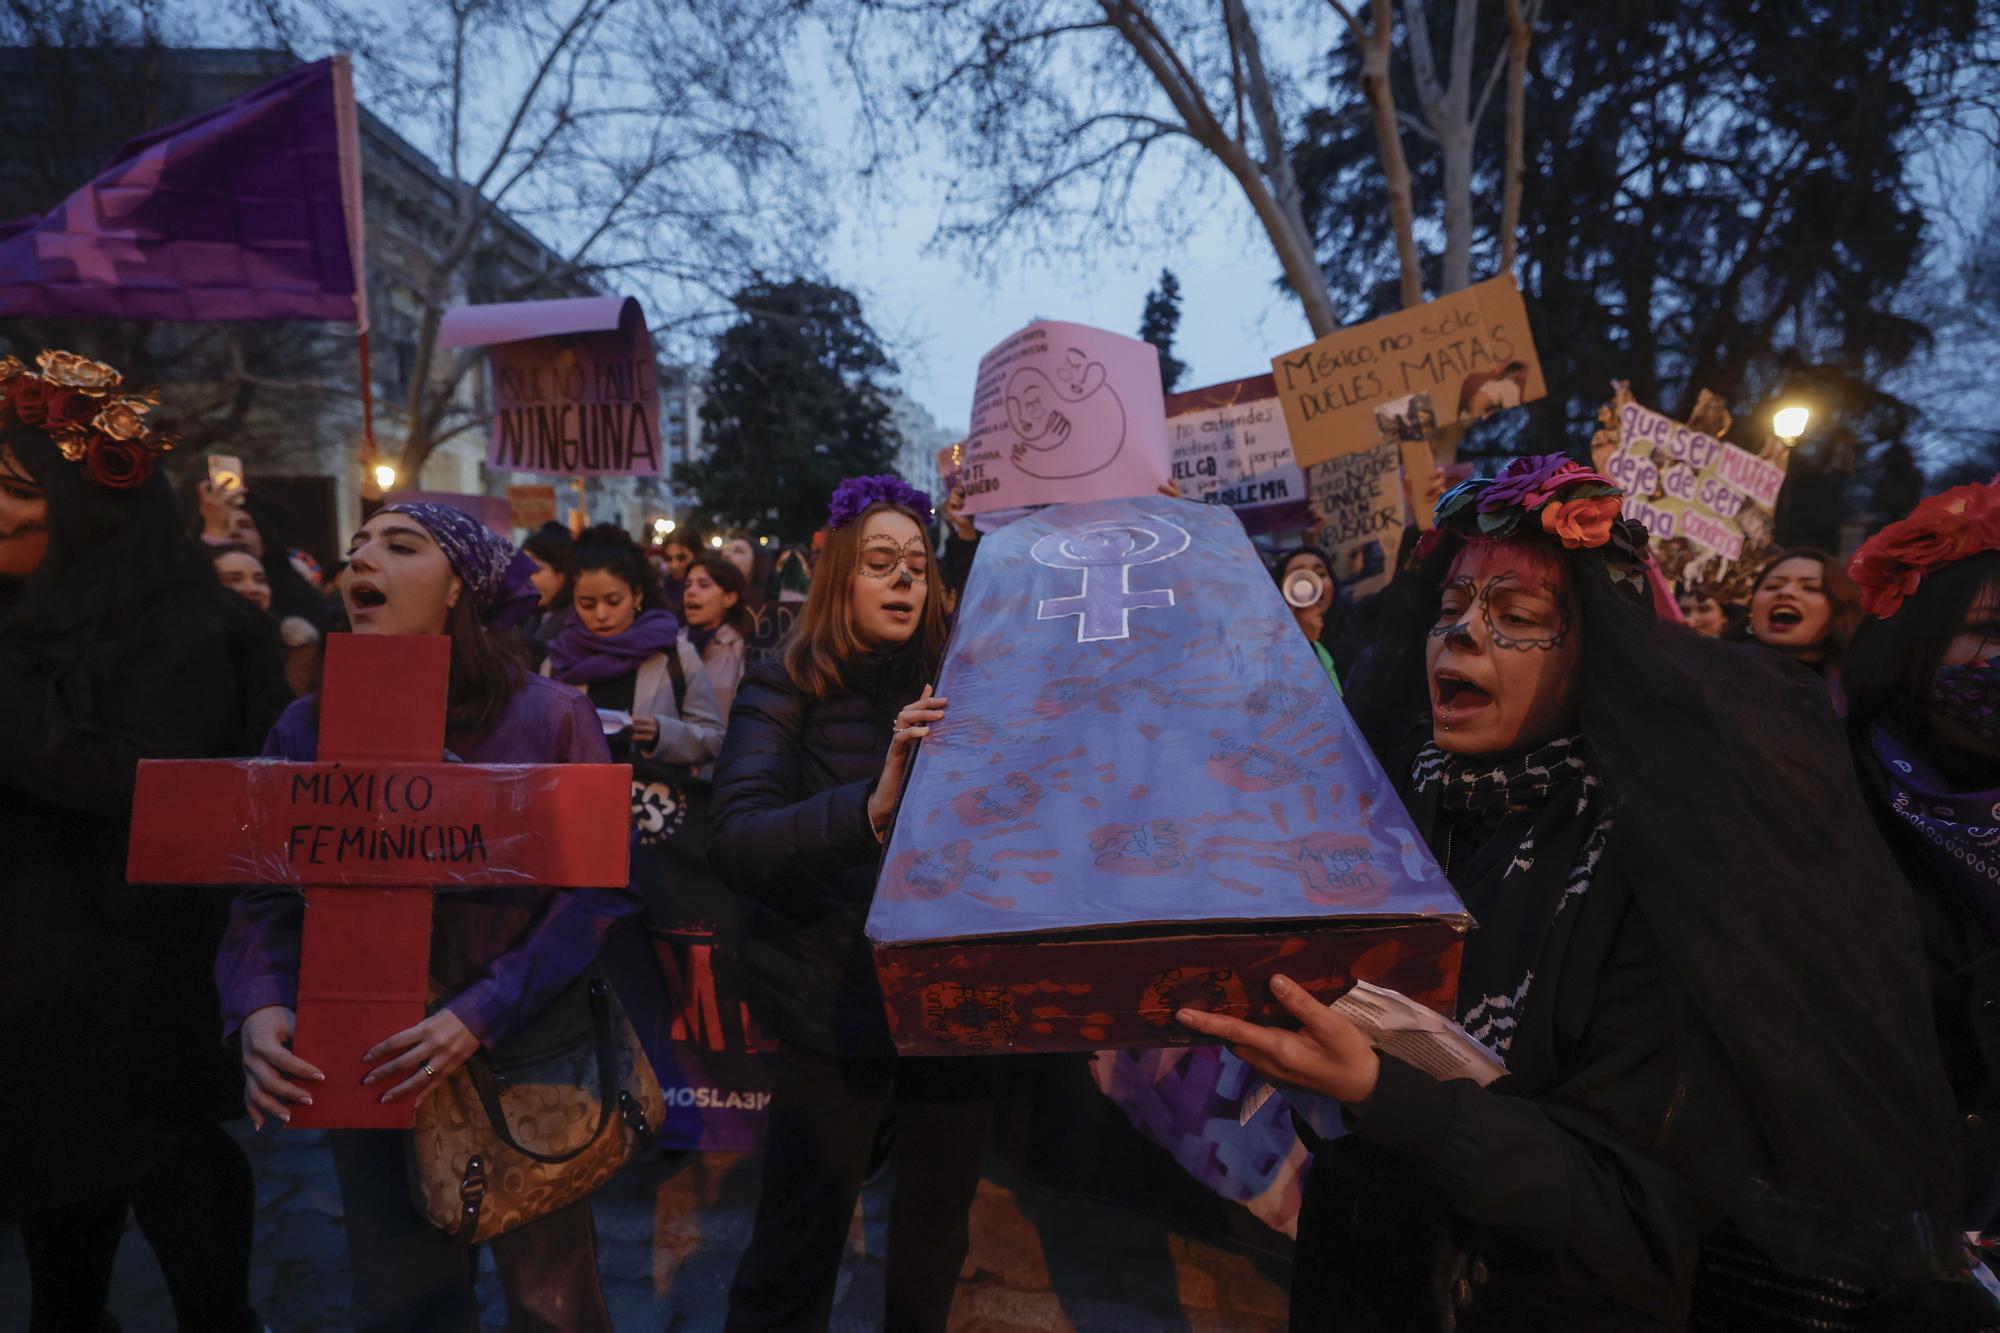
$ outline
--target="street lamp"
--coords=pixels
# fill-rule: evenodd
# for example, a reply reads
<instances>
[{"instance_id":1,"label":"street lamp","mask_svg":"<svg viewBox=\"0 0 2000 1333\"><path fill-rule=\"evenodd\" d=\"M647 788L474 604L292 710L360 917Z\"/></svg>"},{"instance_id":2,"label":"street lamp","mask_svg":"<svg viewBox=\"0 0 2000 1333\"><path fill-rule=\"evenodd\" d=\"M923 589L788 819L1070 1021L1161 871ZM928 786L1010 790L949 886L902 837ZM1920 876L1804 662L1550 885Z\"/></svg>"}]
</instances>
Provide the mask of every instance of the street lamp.
<instances>
[{"instance_id":1,"label":"street lamp","mask_svg":"<svg viewBox=\"0 0 2000 1333\"><path fill-rule=\"evenodd\" d=\"M1773 415L1773 430L1775 435L1788 446L1795 444L1805 431L1810 418L1810 410L1803 406L1794 405L1779 408Z\"/></svg>"},{"instance_id":2,"label":"street lamp","mask_svg":"<svg viewBox=\"0 0 2000 1333\"><path fill-rule=\"evenodd\" d=\"M397 471L393 466L386 463L376 464L373 470L373 477L376 484L379 489L386 492L392 489L397 479Z\"/></svg>"},{"instance_id":3,"label":"street lamp","mask_svg":"<svg viewBox=\"0 0 2000 1333\"><path fill-rule=\"evenodd\" d=\"M670 535L677 529L677 521L671 518L660 519L656 524L656 530L663 536Z\"/></svg>"},{"instance_id":4,"label":"street lamp","mask_svg":"<svg viewBox=\"0 0 2000 1333\"><path fill-rule=\"evenodd\" d=\"M712 536L709 540L709 544L711 548L719 550L724 546L724 538L718 534Z\"/></svg>"},{"instance_id":5,"label":"street lamp","mask_svg":"<svg viewBox=\"0 0 2000 1333\"><path fill-rule=\"evenodd\" d=\"M760 547L766 547L769 545L770 539L768 535L758 537L758 543Z\"/></svg>"}]
</instances>

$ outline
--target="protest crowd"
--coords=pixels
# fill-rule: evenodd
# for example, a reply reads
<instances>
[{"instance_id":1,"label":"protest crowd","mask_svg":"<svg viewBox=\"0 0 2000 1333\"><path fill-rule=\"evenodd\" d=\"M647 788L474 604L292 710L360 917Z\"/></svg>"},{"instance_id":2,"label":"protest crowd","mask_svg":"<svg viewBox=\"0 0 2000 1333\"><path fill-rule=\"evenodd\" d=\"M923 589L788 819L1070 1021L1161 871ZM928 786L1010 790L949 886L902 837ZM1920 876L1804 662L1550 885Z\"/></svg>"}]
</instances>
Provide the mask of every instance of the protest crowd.
<instances>
[{"instance_id":1,"label":"protest crowd","mask_svg":"<svg viewBox=\"0 0 2000 1333\"><path fill-rule=\"evenodd\" d=\"M1340 330L1250 379L1169 396L1148 343L1044 319L996 343L941 494L877 473L811 496L816 532L632 530L587 515L511 529L470 496L386 488L316 556L257 476L188 466L156 397L115 364L45 345L0 360L0 1220L19 1231L32 1333L106 1333L116 1254L135 1228L165 1277L158 1328L257 1333L251 1274L260 1193L245 1139L315 1129L332 1166L358 1333L476 1333L488 1260L510 1329L611 1330L592 1202L614 1179L714 1152L754 1156L756 1213L721 1305L730 1331L828 1329L862 1191L890 1179L883 1323L896 1331L952 1327L980 1180L997 1158L1139 1208L1178 1169L1286 1245L1295 1330L2000 1330L2000 477L1930 494L1843 553L1773 541L1784 451L1729 443L1727 421L1673 421L1616 386L1594 439L1472 467L1439 436L1543 393L1518 289L1506 275L1466 290L1443 327L1513 331L1427 387L1347 404L1319 378ZM633 302L582 298L545 339L517 306L461 342L517 367L633 336ZM658 464L658 404L638 375L605 415ZM1170 423L1190 425L1187 474L1172 466Z\"/></svg>"}]
</instances>

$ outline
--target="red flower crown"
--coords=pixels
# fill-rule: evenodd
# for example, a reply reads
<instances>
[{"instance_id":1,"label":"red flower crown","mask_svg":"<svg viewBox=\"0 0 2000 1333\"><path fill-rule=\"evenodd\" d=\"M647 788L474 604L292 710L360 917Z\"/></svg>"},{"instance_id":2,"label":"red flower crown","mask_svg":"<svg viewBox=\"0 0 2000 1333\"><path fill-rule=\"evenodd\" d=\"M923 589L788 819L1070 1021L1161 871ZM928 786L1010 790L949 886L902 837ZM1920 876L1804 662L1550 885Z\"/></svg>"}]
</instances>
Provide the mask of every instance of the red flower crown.
<instances>
[{"instance_id":1,"label":"red flower crown","mask_svg":"<svg viewBox=\"0 0 2000 1333\"><path fill-rule=\"evenodd\" d=\"M56 443L64 459L80 464L87 481L106 490L137 489L151 476L156 460L174 447L175 438L149 426L144 418L158 400L154 393L119 392L122 376L112 367L71 352L51 349L37 354L38 373L32 373L15 357L0 358L0 426L19 425L44 431Z\"/></svg>"},{"instance_id":2,"label":"red flower crown","mask_svg":"<svg viewBox=\"0 0 2000 1333\"><path fill-rule=\"evenodd\" d=\"M1884 620L1895 615L1904 600L1915 593L1924 576L1982 551L2000 549L2000 477L1989 483L1961 485L1921 501L1908 517L1887 525L1861 546L1850 562L1848 573L1860 590L1862 607L1868 614Z\"/></svg>"}]
</instances>

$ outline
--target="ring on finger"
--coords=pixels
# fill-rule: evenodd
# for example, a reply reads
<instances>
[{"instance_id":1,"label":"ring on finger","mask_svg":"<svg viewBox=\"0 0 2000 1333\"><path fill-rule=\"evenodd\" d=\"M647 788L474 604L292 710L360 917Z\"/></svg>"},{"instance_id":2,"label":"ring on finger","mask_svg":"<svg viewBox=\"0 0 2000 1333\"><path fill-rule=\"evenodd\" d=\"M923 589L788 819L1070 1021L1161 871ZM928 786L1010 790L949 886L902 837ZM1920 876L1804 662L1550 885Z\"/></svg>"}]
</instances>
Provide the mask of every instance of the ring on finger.
<instances>
[{"instance_id":1,"label":"ring on finger","mask_svg":"<svg viewBox=\"0 0 2000 1333\"><path fill-rule=\"evenodd\" d=\"M421 1065L421 1072L427 1077L436 1078L435 1072L429 1063L426 1062Z\"/></svg>"}]
</instances>

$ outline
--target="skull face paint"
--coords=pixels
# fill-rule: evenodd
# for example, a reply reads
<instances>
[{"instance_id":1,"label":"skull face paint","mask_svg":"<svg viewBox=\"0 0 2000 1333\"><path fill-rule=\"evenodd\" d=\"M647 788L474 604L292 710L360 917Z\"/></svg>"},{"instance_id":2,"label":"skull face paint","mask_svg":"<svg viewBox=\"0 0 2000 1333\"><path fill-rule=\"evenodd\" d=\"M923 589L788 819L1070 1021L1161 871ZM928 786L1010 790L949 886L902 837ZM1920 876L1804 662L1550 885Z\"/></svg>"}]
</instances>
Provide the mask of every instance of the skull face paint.
<instances>
[{"instance_id":1,"label":"skull face paint","mask_svg":"<svg viewBox=\"0 0 2000 1333\"><path fill-rule=\"evenodd\" d=\"M1554 557L1516 543L1476 542L1460 553L1448 573L1425 654L1435 741L1445 751L1462 754L1500 754L1547 741L1574 723L1574 680L1581 648L1566 571Z\"/></svg>"}]
</instances>

